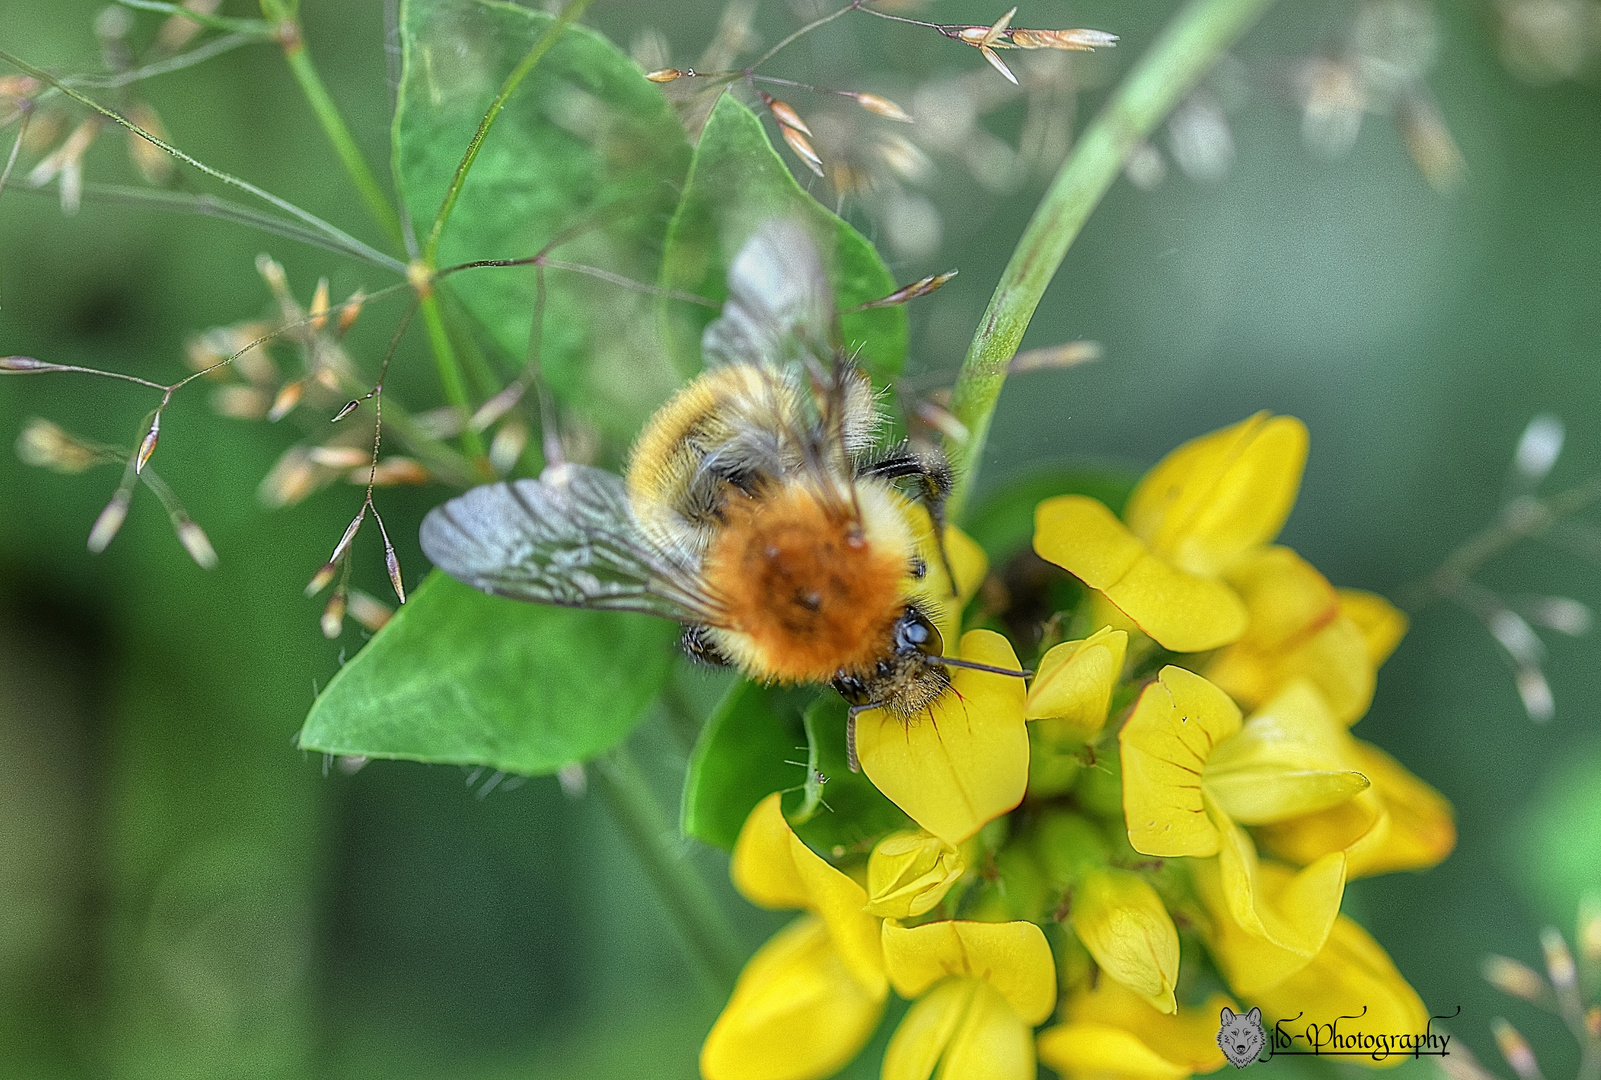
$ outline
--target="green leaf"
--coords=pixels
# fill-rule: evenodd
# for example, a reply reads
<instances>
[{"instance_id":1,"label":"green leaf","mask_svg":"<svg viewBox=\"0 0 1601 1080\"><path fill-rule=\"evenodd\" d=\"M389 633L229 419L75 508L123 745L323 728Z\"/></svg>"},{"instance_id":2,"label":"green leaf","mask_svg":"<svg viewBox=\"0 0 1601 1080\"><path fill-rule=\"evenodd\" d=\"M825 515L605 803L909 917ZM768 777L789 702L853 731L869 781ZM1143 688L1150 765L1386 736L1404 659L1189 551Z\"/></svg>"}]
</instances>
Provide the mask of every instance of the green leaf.
<instances>
[{"instance_id":1,"label":"green leaf","mask_svg":"<svg viewBox=\"0 0 1601 1080\"><path fill-rule=\"evenodd\" d=\"M1034 507L1044 499L1061 494L1081 494L1100 500L1117 513L1121 512L1138 479L1131 473L1111 467L1081 466L1048 466L1002 484L984 496L968 513L961 524L962 528L985 549L993 565L997 565L1031 545L1034 527Z\"/></svg>"},{"instance_id":2,"label":"green leaf","mask_svg":"<svg viewBox=\"0 0 1601 1080\"><path fill-rule=\"evenodd\" d=\"M672 671L678 627L671 622L633 614L574 610L489 597L434 570L370 643L338 672L316 700L299 736L301 748L333 754L481 765L521 774L552 773L568 762L587 760L620 742L644 716Z\"/></svg>"},{"instance_id":3,"label":"green leaf","mask_svg":"<svg viewBox=\"0 0 1601 1080\"><path fill-rule=\"evenodd\" d=\"M801 787L807 775L803 761L807 741L802 725L802 712L816 691L769 687L743 680L730 690L700 734L687 770L681 808L681 825L683 833L719 847L731 849L750 811L771 792Z\"/></svg>"},{"instance_id":4,"label":"green leaf","mask_svg":"<svg viewBox=\"0 0 1601 1080\"><path fill-rule=\"evenodd\" d=\"M799 790L785 798L785 812L799 836L816 851L836 858L851 853L865 854L884 834L913 826L910 819L872 784L864 772L852 773L848 767L845 739L847 706L843 699L831 692L819 696L804 713L804 728L815 770L827 779L821 786L820 807L812 814L807 806L807 791Z\"/></svg>"},{"instance_id":5,"label":"green leaf","mask_svg":"<svg viewBox=\"0 0 1601 1080\"><path fill-rule=\"evenodd\" d=\"M666 230L691 154L680 122L661 93L618 48L592 30L571 26L524 79L489 132L442 236L438 265L533 256L568 229L576 234L550 251L554 258L598 267L648 284L656 279ZM551 15L488 0L403 0L400 19L402 73L393 132L393 151L398 184L420 234L427 234L464 151L501 83L553 22ZM542 343L543 371L558 397L609 434L627 440L678 383L679 374L662 355L650 302L638 292L569 271L549 269ZM477 268L449 277L448 286L483 323L499 348L520 360L527 353L536 295L535 269Z\"/></svg>"},{"instance_id":6,"label":"green leaf","mask_svg":"<svg viewBox=\"0 0 1601 1080\"><path fill-rule=\"evenodd\" d=\"M751 234L765 221L780 216L800 221L818 240L840 310L888 295L898 287L871 244L857 231L802 190L769 141L759 117L727 93L716 104L701 134L681 201L669 227L661 280L664 287L695 293L721 302L726 296L727 267ZM881 384L897 375L903 366L908 341L907 316L901 306L842 315L843 343L849 353L860 347L859 361ZM663 300L665 335L671 353L680 370L690 374L700 368L700 335L716 312Z\"/></svg>"}]
</instances>

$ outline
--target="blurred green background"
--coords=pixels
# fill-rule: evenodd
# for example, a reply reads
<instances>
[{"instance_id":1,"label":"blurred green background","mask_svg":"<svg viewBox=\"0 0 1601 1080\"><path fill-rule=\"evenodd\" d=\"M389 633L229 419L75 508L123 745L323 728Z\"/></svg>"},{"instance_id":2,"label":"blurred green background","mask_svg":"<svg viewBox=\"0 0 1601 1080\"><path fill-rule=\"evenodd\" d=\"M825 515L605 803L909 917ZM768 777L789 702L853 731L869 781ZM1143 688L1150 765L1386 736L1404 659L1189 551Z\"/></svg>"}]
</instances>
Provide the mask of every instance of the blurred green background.
<instances>
[{"instance_id":1,"label":"blurred green background","mask_svg":"<svg viewBox=\"0 0 1601 1080\"><path fill-rule=\"evenodd\" d=\"M84 537L116 481L111 470L60 478L0 453L0 1075L23 1077L686 1077L718 1004L689 979L659 905L594 797L566 797L551 777L497 784L464 769L378 762L350 775L291 745L309 703L363 633L325 642L302 589L359 503L359 489L336 486L285 512L263 510L254 489L293 435L216 416L199 394L180 395L167 418L160 466L221 553L217 571L197 570L148 496L104 556L88 555ZM1442 194L1419 173L1392 118L1370 112L1346 155L1309 152L1294 89L1301 60L1344 50L1358 4L1283 2L1239 47L1200 102L1232 132L1227 172L1179 168L1164 132L1165 179L1148 190L1121 179L1083 232L1039 310L1025 347L1089 338L1105 348L1096 365L1019 376L1002 397L981 489L1046 462L1093 459L1144 467L1178 442L1264 408L1303 416L1314 435L1305 488L1284 537L1339 584L1395 593L1495 515L1517 436L1535 413L1560 415L1569 437L1547 491L1601 472L1601 92L1590 77L1529 81L1501 52L1510 3L1440 4L1428 85L1467 165L1460 186ZM1499 648L1471 614L1443 603L1418 616L1359 731L1450 797L1459 814L1459 849L1435 871L1355 882L1346 899L1436 1013L1463 1007L1450 1029L1490 1063L1489 1018L1504 1013L1529 1036L1552 1078L1570 1075L1576 1056L1557 1024L1492 992L1476 971L1487 951L1537 963L1540 925L1570 926L1581 893L1601 889L1601 661L1592 639L1547 635L1556 718L1539 726L1525 716ZM269 310L253 257L272 252L302 297L326 274L336 296L386 283L376 271L231 225L88 202L70 219L16 176L0 201L0 351L172 380L182 371L185 336ZM902 200L848 210L903 280L956 266L962 276L913 311L913 371L952 371L1044 181L990 148L973 161L929 151L934 171ZM382 245L273 47L259 44L141 87L180 146ZM799 43L770 73L913 99L929 80L988 72L970 49L856 16ZM306 37L370 161L386 164L389 115L382 4L305 0ZM0 379L0 442L37 415L104 442L130 443L150 402L131 386L71 375ZM1094 26L1123 35L1118 50L1078 65L1080 125L1175 5L1037 0L1018 12L1019 26ZM60 72L99 70L95 0L0 0L0 46ZM585 22L686 66L716 32L721 3L596 3ZM1601 598L1596 562L1528 543L1492 563L1480 580L1502 594ZM395 489L380 496L410 581L422 577L415 525L441 489ZM655 720L634 739L673 807L685 749ZM436 399L431 365L415 332L399 352L394 388L422 408ZM1040 115L1018 99L984 108L981 129L1015 147ZM769 44L813 13L808 3L768 0L753 21ZM90 180L131 177L121 137L105 133L87 157ZM352 350L371 359L394 326L395 305L364 314ZM751 949L780 922L721 891ZM923 17L970 23L999 13L967 0L921 5ZM384 592L375 538L364 535L357 584ZM710 701L718 679L688 672L688 691ZM721 855L687 851L721 885Z\"/></svg>"}]
</instances>

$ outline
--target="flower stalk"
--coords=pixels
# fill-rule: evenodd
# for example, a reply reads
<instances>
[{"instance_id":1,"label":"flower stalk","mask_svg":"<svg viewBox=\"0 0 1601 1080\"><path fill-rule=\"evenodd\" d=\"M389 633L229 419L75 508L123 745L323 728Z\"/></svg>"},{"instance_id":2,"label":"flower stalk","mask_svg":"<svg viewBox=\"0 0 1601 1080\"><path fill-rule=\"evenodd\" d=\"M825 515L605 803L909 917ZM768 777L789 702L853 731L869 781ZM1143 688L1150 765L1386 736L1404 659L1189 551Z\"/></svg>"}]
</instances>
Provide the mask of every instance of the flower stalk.
<instances>
[{"instance_id":1,"label":"flower stalk","mask_svg":"<svg viewBox=\"0 0 1601 1080\"><path fill-rule=\"evenodd\" d=\"M731 992L742 961L737 938L722 908L704 880L685 859L676 839L676 831L670 826L625 743L593 762L592 775L620 830L651 881L683 943L692 965L717 997L724 998Z\"/></svg>"},{"instance_id":2,"label":"flower stalk","mask_svg":"<svg viewBox=\"0 0 1601 1080\"><path fill-rule=\"evenodd\" d=\"M354 141L350 131L326 87L305 46L298 20L281 0L259 0L263 15L274 24L274 36L283 49L287 63L325 134L370 213L389 239L398 249L404 246L403 234L397 213Z\"/></svg>"},{"instance_id":3,"label":"flower stalk","mask_svg":"<svg viewBox=\"0 0 1601 1080\"><path fill-rule=\"evenodd\" d=\"M1043 294L1077 235L1124 165L1128 157L1223 54L1263 13L1273 0L1190 0L1136 65L1084 133L1035 212L1000 279L963 362L954 391L951 411L968 432L966 439L952 442L947 451L957 478L948 510L953 521L960 518L981 460L991 419L1011 361Z\"/></svg>"}]
</instances>

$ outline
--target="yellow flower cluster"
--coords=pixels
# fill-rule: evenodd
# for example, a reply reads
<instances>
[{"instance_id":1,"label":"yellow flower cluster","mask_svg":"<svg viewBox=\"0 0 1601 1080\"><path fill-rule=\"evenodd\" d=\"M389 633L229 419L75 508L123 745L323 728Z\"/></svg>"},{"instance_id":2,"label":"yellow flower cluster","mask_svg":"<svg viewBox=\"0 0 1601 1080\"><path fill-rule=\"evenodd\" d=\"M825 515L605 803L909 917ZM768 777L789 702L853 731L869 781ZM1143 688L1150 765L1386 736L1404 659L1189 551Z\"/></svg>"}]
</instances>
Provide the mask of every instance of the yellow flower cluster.
<instances>
[{"instance_id":1,"label":"yellow flower cluster","mask_svg":"<svg viewBox=\"0 0 1601 1080\"><path fill-rule=\"evenodd\" d=\"M701 1054L706 1080L818 1080L850 1062L878 1027L890 989L913 1003L887 1045L883 1080L1031 1080L1039 1058L1065 1076L1173 1080L1222 1067L1217 1017L1238 998L1272 1017L1364 1015L1366 1030L1421 1032L1429 1014L1381 948L1339 909L1348 878L1437 864L1456 841L1449 803L1380 750L1348 733L1373 698L1376 670L1405 633L1405 619L1380 596L1335 588L1292 550L1273 544L1295 500L1307 451L1307 431L1297 419L1260 415L1179 447L1139 482L1122 516L1079 494L1051 498L1037 506L1034 551L1086 585L1086 600L1057 622L1095 632L1050 647L1038 658L1032 683L984 671L957 669L951 692L910 725L881 712L862 715L857 737L863 771L919 827L880 837L865 862L824 860L794 834L774 793L750 813L733 855L734 884L755 904L806 911L751 959ZM968 630L959 656L1006 670L1019 667L1011 643L991 629ZM969 595L986 572L978 546L953 531L947 542L957 579Z\"/></svg>"}]
</instances>

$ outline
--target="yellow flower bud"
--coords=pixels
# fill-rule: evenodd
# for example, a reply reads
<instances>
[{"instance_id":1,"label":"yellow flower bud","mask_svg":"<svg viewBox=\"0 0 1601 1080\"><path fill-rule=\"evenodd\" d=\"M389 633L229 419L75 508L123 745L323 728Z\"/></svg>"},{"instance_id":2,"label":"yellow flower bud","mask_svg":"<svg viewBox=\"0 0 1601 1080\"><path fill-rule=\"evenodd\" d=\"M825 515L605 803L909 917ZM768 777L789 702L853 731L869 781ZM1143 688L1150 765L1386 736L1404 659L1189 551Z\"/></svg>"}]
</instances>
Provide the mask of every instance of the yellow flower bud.
<instances>
[{"instance_id":1,"label":"yellow flower bud","mask_svg":"<svg viewBox=\"0 0 1601 1080\"><path fill-rule=\"evenodd\" d=\"M1105 722L1112 691L1121 673L1127 644L1127 632L1104 627L1085 640L1062 643L1049 650L1040 662L1025 703L1025 718L1031 721L1048 721L1053 734L1086 743L1098 734Z\"/></svg>"},{"instance_id":2,"label":"yellow flower bud","mask_svg":"<svg viewBox=\"0 0 1601 1080\"><path fill-rule=\"evenodd\" d=\"M936 906L965 870L961 855L955 848L927 832L909 830L889 835L874 848L868 866L868 913L875 916L900 919L921 915Z\"/></svg>"},{"instance_id":3,"label":"yellow flower bud","mask_svg":"<svg viewBox=\"0 0 1601 1080\"><path fill-rule=\"evenodd\" d=\"M1178 936L1173 922L1158 894L1145 879L1132 872L1107 868L1089 872L1073 892L1071 921L1074 931L1106 974L1136 991L1157 1010L1171 1015L1177 1008L1174 992L1180 957Z\"/></svg>"}]
</instances>

